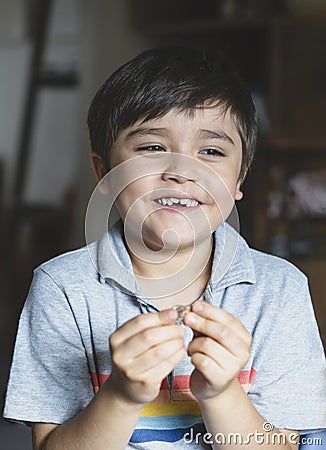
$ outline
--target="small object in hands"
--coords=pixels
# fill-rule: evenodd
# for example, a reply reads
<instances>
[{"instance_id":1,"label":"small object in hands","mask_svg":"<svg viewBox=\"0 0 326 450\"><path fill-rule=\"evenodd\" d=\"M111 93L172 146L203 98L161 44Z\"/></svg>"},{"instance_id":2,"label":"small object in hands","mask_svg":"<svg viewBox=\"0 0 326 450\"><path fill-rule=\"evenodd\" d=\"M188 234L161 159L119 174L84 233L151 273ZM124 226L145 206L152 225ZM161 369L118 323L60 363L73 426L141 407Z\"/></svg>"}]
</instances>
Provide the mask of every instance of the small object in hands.
<instances>
[{"instance_id":1,"label":"small object in hands","mask_svg":"<svg viewBox=\"0 0 326 450\"><path fill-rule=\"evenodd\" d=\"M181 305L177 305L172 308L177 311L178 315L178 317L174 323L180 325L184 324L183 323L183 319L186 313L190 311L191 308L190 305L185 306Z\"/></svg>"}]
</instances>

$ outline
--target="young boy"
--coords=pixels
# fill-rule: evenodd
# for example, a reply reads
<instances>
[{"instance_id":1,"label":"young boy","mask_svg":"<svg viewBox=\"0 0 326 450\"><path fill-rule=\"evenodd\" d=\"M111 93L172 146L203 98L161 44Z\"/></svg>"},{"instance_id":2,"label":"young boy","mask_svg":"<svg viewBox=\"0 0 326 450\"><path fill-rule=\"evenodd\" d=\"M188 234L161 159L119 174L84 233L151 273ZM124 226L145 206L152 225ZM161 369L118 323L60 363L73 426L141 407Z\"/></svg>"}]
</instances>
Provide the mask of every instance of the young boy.
<instances>
[{"instance_id":1,"label":"young boy","mask_svg":"<svg viewBox=\"0 0 326 450\"><path fill-rule=\"evenodd\" d=\"M103 449L225 448L298 449L298 434L326 428L325 358L313 312L306 277L288 262L251 249L232 227L224 223L236 201L242 199L241 186L253 158L256 135L256 120L254 104L247 89L224 56L198 50L172 47L146 51L116 71L99 90L92 103L88 118L92 148L91 161L102 195L108 193L122 217L100 240L81 249L59 256L37 268L20 321L8 388L4 417L32 425L34 449Z\"/></svg>"}]
</instances>

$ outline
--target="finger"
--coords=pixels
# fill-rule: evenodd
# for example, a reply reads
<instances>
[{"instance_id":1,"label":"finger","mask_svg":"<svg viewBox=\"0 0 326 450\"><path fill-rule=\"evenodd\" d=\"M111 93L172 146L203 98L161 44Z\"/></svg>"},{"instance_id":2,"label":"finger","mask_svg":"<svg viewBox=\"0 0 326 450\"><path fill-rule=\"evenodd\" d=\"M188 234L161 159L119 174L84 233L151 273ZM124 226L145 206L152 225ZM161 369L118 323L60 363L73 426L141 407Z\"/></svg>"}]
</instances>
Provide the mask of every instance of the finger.
<instances>
[{"instance_id":1,"label":"finger","mask_svg":"<svg viewBox=\"0 0 326 450\"><path fill-rule=\"evenodd\" d=\"M132 319L127 322L117 330L110 337L110 345L115 347L119 345L126 340L144 330L147 329L164 325L167 325L172 323L177 319L178 315L177 311L171 309L167 309L169 310L164 310L157 313L142 314Z\"/></svg>"},{"instance_id":2,"label":"finger","mask_svg":"<svg viewBox=\"0 0 326 450\"><path fill-rule=\"evenodd\" d=\"M192 311L201 316L211 320L220 322L225 325L229 327L237 334L245 340L249 337L250 339L250 335L247 330L243 325L238 319L228 312L222 309L203 301L196 301L192 306Z\"/></svg>"},{"instance_id":3,"label":"finger","mask_svg":"<svg viewBox=\"0 0 326 450\"><path fill-rule=\"evenodd\" d=\"M211 338L219 343L235 356L237 357L242 354L248 355L249 351L249 345L241 338L230 328L228 326L221 323L204 318L198 315L191 312L186 315L184 319L184 323L193 329L193 330Z\"/></svg>"},{"instance_id":4,"label":"finger","mask_svg":"<svg viewBox=\"0 0 326 450\"><path fill-rule=\"evenodd\" d=\"M201 316L202 317L218 322L232 329L234 333L239 335L245 342L251 342L251 335L244 326L238 319L228 312L222 309L212 305L206 302L200 301L196 301L192 306L192 311Z\"/></svg>"},{"instance_id":5,"label":"finger","mask_svg":"<svg viewBox=\"0 0 326 450\"><path fill-rule=\"evenodd\" d=\"M208 356L200 353L196 353L192 356L191 361L195 367L206 379L209 384L214 385L216 382L216 380L223 380L225 377L225 369L221 367L218 363Z\"/></svg>"},{"instance_id":6,"label":"finger","mask_svg":"<svg viewBox=\"0 0 326 450\"><path fill-rule=\"evenodd\" d=\"M149 369L149 370L142 373L140 382L141 381L154 380L158 378L162 380L168 376L171 372L182 360L186 355L186 350L183 346L181 349L171 355L171 357L160 361L156 366Z\"/></svg>"},{"instance_id":7,"label":"finger","mask_svg":"<svg viewBox=\"0 0 326 450\"><path fill-rule=\"evenodd\" d=\"M215 363L226 371L233 374L235 376L242 368L244 364L243 360L233 355L229 352L221 345L209 338L203 337L202 338L198 338L191 342L188 348L188 355L192 357L194 355L199 353L208 357L214 361Z\"/></svg>"},{"instance_id":8,"label":"finger","mask_svg":"<svg viewBox=\"0 0 326 450\"><path fill-rule=\"evenodd\" d=\"M184 355L186 354L186 350L183 339L179 339L172 342L166 342L155 347L151 349L145 353L132 360L131 364L124 370L129 378L137 380L140 377L145 373L154 368L162 366L162 361L166 361L173 360L175 354L182 350Z\"/></svg>"},{"instance_id":9,"label":"finger","mask_svg":"<svg viewBox=\"0 0 326 450\"><path fill-rule=\"evenodd\" d=\"M115 348L115 355L116 359L125 359L123 360L133 359L155 347L162 343L167 342L171 345L171 341L179 340L183 343L184 333L184 328L177 325L166 325L158 327L148 328L131 337L123 342Z\"/></svg>"}]
</instances>

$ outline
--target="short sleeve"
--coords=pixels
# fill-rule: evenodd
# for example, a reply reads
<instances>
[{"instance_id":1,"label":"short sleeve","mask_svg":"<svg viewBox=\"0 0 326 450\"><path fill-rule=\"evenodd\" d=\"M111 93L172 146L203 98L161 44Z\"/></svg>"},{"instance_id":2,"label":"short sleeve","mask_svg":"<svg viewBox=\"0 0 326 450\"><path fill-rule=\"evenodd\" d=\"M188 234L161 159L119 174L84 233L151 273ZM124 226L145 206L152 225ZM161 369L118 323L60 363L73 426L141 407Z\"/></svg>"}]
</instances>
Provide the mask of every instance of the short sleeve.
<instances>
[{"instance_id":1,"label":"short sleeve","mask_svg":"<svg viewBox=\"0 0 326 450\"><path fill-rule=\"evenodd\" d=\"M308 285L306 278L302 275L302 282L293 284L292 289L287 289L280 295L277 313L272 317L271 332L266 343L266 349L259 363L259 369L250 391L249 396L259 413L276 427L300 430L303 434L314 430L326 428L326 365L324 352L313 310Z\"/></svg>"},{"instance_id":2,"label":"short sleeve","mask_svg":"<svg viewBox=\"0 0 326 450\"><path fill-rule=\"evenodd\" d=\"M7 389L4 413L5 418L27 424L31 422L62 423L74 416L88 404L94 394L84 346L67 297L52 278L39 267L35 272L28 296L24 305L19 322L9 380Z\"/></svg>"}]
</instances>

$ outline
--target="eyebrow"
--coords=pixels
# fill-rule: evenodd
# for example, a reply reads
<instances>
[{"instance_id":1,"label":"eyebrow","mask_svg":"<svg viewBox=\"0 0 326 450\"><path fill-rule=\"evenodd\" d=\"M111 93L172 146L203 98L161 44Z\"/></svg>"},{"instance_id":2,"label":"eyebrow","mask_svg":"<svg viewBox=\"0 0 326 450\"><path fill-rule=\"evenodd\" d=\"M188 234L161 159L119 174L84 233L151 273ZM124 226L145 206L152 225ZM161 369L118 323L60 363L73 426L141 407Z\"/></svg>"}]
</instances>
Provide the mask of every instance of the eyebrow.
<instances>
[{"instance_id":1,"label":"eyebrow","mask_svg":"<svg viewBox=\"0 0 326 450\"><path fill-rule=\"evenodd\" d=\"M208 130L204 129L201 129L200 132L201 137L208 139L217 139L222 140L231 144L234 146L235 145L233 140L228 134L221 130L217 131Z\"/></svg>"},{"instance_id":2,"label":"eyebrow","mask_svg":"<svg viewBox=\"0 0 326 450\"><path fill-rule=\"evenodd\" d=\"M142 136L150 135L163 136L167 136L169 131L165 128L155 128L141 127L134 130L132 130L126 135L126 139L129 140L135 137Z\"/></svg>"},{"instance_id":3,"label":"eyebrow","mask_svg":"<svg viewBox=\"0 0 326 450\"><path fill-rule=\"evenodd\" d=\"M155 128L141 127L130 131L126 136L126 140L130 140L135 137L141 136L154 135L161 137L167 137L169 134L168 129L164 128ZM204 129L200 129L200 137L206 139L217 139L222 140L229 143L234 146L235 145L233 140L228 134L221 130L215 131Z\"/></svg>"}]
</instances>

